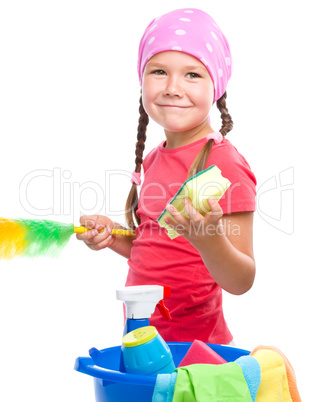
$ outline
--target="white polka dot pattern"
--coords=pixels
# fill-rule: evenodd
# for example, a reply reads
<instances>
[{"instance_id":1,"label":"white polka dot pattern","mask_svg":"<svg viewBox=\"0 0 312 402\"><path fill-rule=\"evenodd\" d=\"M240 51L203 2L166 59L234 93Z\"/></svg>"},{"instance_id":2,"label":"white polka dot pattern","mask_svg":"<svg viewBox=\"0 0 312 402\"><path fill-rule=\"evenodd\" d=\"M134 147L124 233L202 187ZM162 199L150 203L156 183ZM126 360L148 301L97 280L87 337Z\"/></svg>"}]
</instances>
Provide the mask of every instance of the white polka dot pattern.
<instances>
[{"instance_id":1,"label":"white polka dot pattern","mask_svg":"<svg viewBox=\"0 0 312 402\"><path fill-rule=\"evenodd\" d=\"M179 29L175 31L175 34L180 36L181 35L185 35L186 33L186 31L181 29Z\"/></svg>"}]
</instances>

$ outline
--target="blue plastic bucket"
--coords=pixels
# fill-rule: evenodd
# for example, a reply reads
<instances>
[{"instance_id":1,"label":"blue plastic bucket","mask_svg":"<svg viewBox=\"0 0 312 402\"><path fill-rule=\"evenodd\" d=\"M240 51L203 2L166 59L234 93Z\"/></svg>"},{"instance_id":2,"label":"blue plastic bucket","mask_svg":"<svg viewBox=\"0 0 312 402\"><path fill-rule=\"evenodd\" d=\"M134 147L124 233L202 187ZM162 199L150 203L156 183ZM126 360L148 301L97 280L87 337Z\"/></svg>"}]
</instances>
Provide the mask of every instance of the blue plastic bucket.
<instances>
[{"instance_id":1,"label":"blue plastic bucket","mask_svg":"<svg viewBox=\"0 0 312 402\"><path fill-rule=\"evenodd\" d=\"M93 377L94 379L96 402L118 402L122 401L129 402L147 402L152 401L152 397L156 378L151 376L123 373L119 371L121 349L120 345L102 350L101 355L105 364L103 368L96 365L91 357L77 357L75 364L75 370L84 373ZM246 350L225 346L212 344L208 344L213 350L229 362L233 361L242 356L251 354ZM192 343L180 343L168 342L173 358L175 364L177 367Z\"/></svg>"}]
</instances>

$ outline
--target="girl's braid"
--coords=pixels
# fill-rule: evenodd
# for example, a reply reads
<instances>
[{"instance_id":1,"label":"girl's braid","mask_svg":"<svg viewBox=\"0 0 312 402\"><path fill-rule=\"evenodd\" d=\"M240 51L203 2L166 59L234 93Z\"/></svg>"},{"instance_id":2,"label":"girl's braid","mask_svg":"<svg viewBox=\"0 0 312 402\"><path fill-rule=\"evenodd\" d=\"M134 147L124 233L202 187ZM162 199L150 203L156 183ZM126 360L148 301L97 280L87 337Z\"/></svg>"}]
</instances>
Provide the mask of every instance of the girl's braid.
<instances>
[{"instance_id":1,"label":"girl's braid","mask_svg":"<svg viewBox=\"0 0 312 402\"><path fill-rule=\"evenodd\" d=\"M140 103L139 110L140 115L139 120L138 127L137 140L135 153L136 157L135 162L136 165L135 170L138 174L141 170L141 166L143 162L143 154L145 147L146 136L146 132L147 126L149 122L149 118L147 114L144 109L142 101L142 97L141 95L139 102Z\"/></svg>"},{"instance_id":2,"label":"girl's braid","mask_svg":"<svg viewBox=\"0 0 312 402\"><path fill-rule=\"evenodd\" d=\"M216 103L217 107L221 113L222 125L220 132L225 137L227 133L232 130L233 126L233 122L231 116L228 111L226 104L227 93L225 92L222 96Z\"/></svg>"},{"instance_id":3,"label":"girl's braid","mask_svg":"<svg viewBox=\"0 0 312 402\"><path fill-rule=\"evenodd\" d=\"M144 109L141 95L139 103L140 103L139 110L140 115L138 123L137 138L135 153L136 156L135 161L135 172L140 173L141 171L141 166L143 162L143 153L145 148L146 134L147 126L149 122L149 117ZM133 183L129 193L128 198L126 204L126 209L125 213L127 224L131 229L135 228L134 217L138 225L140 224L140 220L136 213L138 206L138 197L137 184Z\"/></svg>"},{"instance_id":4,"label":"girl's braid","mask_svg":"<svg viewBox=\"0 0 312 402\"><path fill-rule=\"evenodd\" d=\"M188 173L188 179L206 168L208 159L214 142L213 140L209 140L204 146L198 154L194 160L190 169ZM218 131L225 137L228 132L232 130L233 126L233 122L231 117L226 106L227 93L225 92L222 96L216 103L218 108L221 113L222 125L221 129Z\"/></svg>"}]
</instances>

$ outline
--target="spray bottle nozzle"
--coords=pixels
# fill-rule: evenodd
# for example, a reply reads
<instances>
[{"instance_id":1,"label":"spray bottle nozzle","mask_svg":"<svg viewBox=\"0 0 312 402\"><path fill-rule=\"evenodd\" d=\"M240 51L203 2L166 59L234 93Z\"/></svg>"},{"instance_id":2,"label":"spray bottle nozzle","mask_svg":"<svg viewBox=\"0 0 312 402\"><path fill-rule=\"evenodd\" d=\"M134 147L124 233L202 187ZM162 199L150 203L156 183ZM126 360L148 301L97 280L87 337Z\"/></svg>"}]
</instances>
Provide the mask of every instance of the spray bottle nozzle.
<instances>
[{"instance_id":1,"label":"spray bottle nozzle","mask_svg":"<svg viewBox=\"0 0 312 402\"><path fill-rule=\"evenodd\" d=\"M162 316L166 319L171 321L172 319L171 315L170 314L169 310L165 305L163 300L161 300L157 305L158 308Z\"/></svg>"},{"instance_id":2,"label":"spray bottle nozzle","mask_svg":"<svg viewBox=\"0 0 312 402\"><path fill-rule=\"evenodd\" d=\"M171 321L172 319L169 310L165 305L163 299L162 300L161 299L157 305L157 306L162 316L166 319ZM167 286L163 286L163 298L169 297L171 294L171 288Z\"/></svg>"},{"instance_id":3,"label":"spray bottle nozzle","mask_svg":"<svg viewBox=\"0 0 312 402\"><path fill-rule=\"evenodd\" d=\"M171 288L166 286L154 285L147 285L143 286L130 286L116 291L117 299L124 301L126 308L126 317L130 319L139 319L150 318L154 312L156 305L157 305L163 317L169 320L172 319L170 315L169 311L165 305L164 306L163 298L170 296L171 292Z\"/></svg>"},{"instance_id":4,"label":"spray bottle nozzle","mask_svg":"<svg viewBox=\"0 0 312 402\"><path fill-rule=\"evenodd\" d=\"M171 296L171 287L167 286L163 286L163 298L165 298Z\"/></svg>"}]
</instances>

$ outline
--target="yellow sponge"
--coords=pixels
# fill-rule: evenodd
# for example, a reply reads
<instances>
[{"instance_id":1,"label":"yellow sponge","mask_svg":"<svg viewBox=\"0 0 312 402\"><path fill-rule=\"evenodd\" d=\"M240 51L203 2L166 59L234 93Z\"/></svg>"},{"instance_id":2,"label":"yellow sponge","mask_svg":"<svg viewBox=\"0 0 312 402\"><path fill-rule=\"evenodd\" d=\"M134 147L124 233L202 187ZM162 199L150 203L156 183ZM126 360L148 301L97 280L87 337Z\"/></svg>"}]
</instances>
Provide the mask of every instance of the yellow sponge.
<instances>
[{"instance_id":1,"label":"yellow sponge","mask_svg":"<svg viewBox=\"0 0 312 402\"><path fill-rule=\"evenodd\" d=\"M190 198L195 208L203 215L207 214L210 210L208 202L209 197L214 197L218 201L220 199L231 184L229 180L223 177L220 170L216 165L212 165L184 182L170 203L180 212L186 217L188 217L184 209L183 202L183 198ZM169 238L174 239L180 235L177 233L164 222L164 218L169 216L172 217L165 208L158 220L159 225L167 229Z\"/></svg>"}]
</instances>

